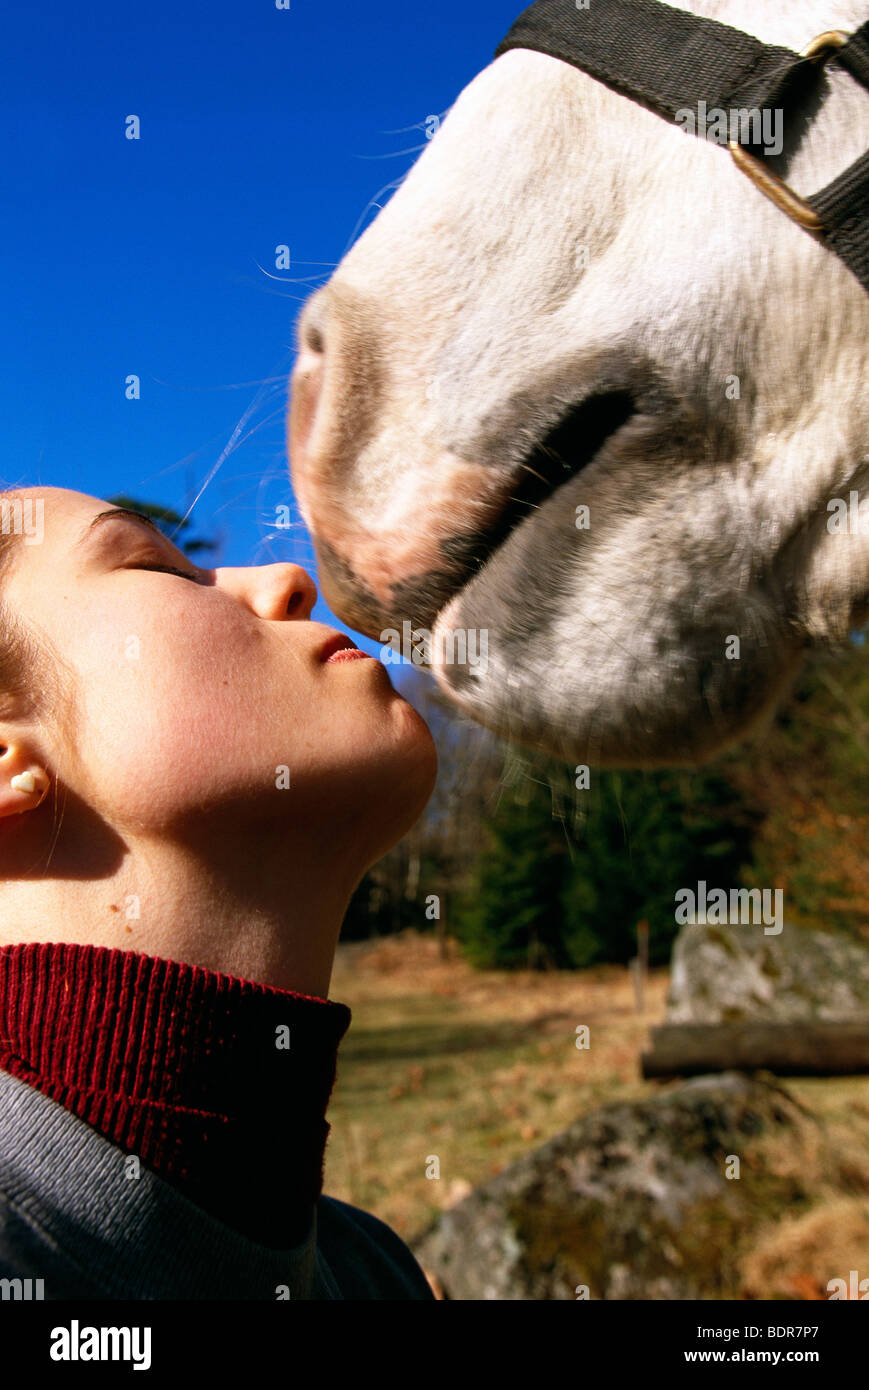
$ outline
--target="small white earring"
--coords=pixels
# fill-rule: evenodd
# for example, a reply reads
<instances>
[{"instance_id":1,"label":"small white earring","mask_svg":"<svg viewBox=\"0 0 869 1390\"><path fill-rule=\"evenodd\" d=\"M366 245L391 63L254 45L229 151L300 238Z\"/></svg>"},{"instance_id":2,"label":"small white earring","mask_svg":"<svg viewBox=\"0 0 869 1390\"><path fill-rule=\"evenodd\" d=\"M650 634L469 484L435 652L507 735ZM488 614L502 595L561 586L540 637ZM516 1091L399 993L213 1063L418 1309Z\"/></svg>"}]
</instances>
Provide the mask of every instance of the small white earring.
<instances>
[{"instance_id":1,"label":"small white earring","mask_svg":"<svg viewBox=\"0 0 869 1390\"><path fill-rule=\"evenodd\" d=\"M31 771L26 771L11 778L11 786L15 789L29 794L36 790L36 781Z\"/></svg>"}]
</instances>

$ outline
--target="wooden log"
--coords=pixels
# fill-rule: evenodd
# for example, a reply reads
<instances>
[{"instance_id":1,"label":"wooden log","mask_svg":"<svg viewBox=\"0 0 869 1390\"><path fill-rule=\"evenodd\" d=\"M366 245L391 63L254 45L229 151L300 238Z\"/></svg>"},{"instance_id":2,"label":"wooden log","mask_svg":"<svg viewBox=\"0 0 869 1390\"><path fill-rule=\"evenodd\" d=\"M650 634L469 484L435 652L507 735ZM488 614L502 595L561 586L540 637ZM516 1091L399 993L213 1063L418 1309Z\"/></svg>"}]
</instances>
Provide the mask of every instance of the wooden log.
<instances>
[{"instance_id":1,"label":"wooden log","mask_svg":"<svg viewBox=\"0 0 869 1390\"><path fill-rule=\"evenodd\" d=\"M650 1048L641 1057L642 1075L647 1078L685 1076L729 1070L752 1071L762 1069L781 1075L840 1075L869 1073L869 1022L827 1022L805 1021L781 1022L741 1022L711 1025L699 1024L664 1025L650 1030Z\"/></svg>"}]
</instances>

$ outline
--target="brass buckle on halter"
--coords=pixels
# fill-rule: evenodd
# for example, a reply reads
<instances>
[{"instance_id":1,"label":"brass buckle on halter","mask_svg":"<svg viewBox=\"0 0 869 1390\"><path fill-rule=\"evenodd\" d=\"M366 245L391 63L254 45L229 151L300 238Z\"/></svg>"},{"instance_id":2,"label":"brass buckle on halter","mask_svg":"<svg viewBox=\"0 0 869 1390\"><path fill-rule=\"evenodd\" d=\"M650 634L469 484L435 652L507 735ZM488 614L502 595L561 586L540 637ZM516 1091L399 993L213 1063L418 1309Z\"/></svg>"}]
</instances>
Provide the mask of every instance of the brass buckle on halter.
<instances>
[{"instance_id":1,"label":"brass buckle on halter","mask_svg":"<svg viewBox=\"0 0 869 1390\"><path fill-rule=\"evenodd\" d=\"M761 160L744 149L737 141L729 140L728 147L736 166L782 211L801 226L813 232L823 231L823 223L807 201L799 195L783 180L766 167ZM800 56L822 62L826 61L847 44L851 35L842 31L825 31L810 42Z\"/></svg>"}]
</instances>

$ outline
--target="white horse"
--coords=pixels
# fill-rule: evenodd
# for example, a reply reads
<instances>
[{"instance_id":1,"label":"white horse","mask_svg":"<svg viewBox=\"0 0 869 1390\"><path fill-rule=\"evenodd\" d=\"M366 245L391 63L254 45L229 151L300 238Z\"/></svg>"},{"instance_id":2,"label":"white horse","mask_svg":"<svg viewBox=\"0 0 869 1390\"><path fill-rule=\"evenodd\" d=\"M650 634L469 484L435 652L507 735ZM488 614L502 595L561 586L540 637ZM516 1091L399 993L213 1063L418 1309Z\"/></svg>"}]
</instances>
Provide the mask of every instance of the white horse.
<instances>
[{"instance_id":1,"label":"white horse","mask_svg":"<svg viewBox=\"0 0 869 1390\"><path fill-rule=\"evenodd\" d=\"M290 426L290 450L296 493L317 548L321 589L338 616L378 640L405 620L434 630L431 659L437 680L462 710L510 739L575 760L638 766L702 760L748 729L775 700L810 644L842 641L869 613L869 296L837 257L763 197L718 145L698 139L560 60L518 49L496 59L464 91L400 188L301 314ZM785 165L788 183L804 196L822 188L869 146L869 93L834 65L820 81L820 107ZM855 30L866 17L866 0L692 0L681 7L799 52L822 30ZM449 633L488 642L488 660L450 661Z\"/></svg>"}]
</instances>

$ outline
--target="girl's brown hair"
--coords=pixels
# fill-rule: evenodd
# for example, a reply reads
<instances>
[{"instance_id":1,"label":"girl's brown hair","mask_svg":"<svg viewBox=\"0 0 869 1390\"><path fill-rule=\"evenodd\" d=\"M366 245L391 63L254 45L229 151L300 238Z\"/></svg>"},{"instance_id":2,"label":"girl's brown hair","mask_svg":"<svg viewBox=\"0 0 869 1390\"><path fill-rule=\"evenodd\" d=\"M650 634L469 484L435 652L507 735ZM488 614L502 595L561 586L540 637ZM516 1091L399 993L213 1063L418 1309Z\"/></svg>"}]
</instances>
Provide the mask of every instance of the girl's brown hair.
<instances>
[{"instance_id":1,"label":"girl's brown hair","mask_svg":"<svg viewBox=\"0 0 869 1390\"><path fill-rule=\"evenodd\" d=\"M47 635L13 608L2 589L3 582L20 560L23 548L23 536L14 530L0 529L0 714L7 717L22 716L53 718L67 725L71 717L72 671L62 659ZM0 490L0 502L11 495L12 489ZM10 510L0 508L4 523Z\"/></svg>"}]
</instances>

